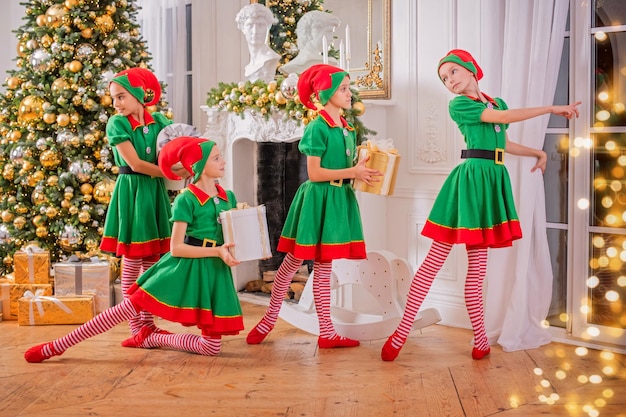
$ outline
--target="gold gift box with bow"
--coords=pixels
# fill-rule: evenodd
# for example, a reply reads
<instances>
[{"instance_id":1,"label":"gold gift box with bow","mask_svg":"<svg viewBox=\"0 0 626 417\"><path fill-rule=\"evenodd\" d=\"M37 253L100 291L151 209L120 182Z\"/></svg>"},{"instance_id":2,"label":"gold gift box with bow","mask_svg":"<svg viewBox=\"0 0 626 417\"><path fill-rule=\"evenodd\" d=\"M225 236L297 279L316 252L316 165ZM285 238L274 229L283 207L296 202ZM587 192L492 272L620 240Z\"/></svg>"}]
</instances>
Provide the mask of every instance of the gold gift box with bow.
<instances>
[{"instance_id":1,"label":"gold gift box with bow","mask_svg":"<svg viewBox=\"0 0 626 417\"><path fill-rule=\"evenodd\" d=\"M50 260L49 251L42 249L35 245L28 245L14 253L13 259L14 265L14 277L15 283L26 284L48 284L50 273Z\"/></svg>"},{"instance_id":2,"label":"gold gift box with bow","mask_svg":"<svg viewBox=\"0 0 626 417\"><path fill-rule=\"evenodd\" d=\"M18 301L27 291L36 292L37 290L41 290L41 294L47 296L52 296L52 284L28 284L0 283L0 294L2 298L3 320L17 320L18 316Z\"/></svg>"},{"instance_id":3,"label":"gold gift box with bow","mask_svg":"<svg viewBox=\"0 0 626 417\"><path fill-rule=\"evenodd\" d=\"M400 156L389 138L383 141L377 140L367 140L361 145L357 147L358 157L359 162L365 158L370 157L365 166L379 171L383 174L382 177L377 177L378 181L369 185L362 181L357 179L354 182L354 189L364 192L380 195L392 195L394 191L397 174L400 161Z\"/></svg>"},{"instance_id":4,"label":"gold gift box with bow","mask_svg":"<svg viewBox=\"0 0 626 417\"><path fill-rule=\"evenodd\" d=\"M82 324L94 317L95 311L94 295L61 296L55 297L36 295L29 296L21 297L18 302L18 325L22 326L37 325L49 325Z\"/></svg>"}]
</instances>

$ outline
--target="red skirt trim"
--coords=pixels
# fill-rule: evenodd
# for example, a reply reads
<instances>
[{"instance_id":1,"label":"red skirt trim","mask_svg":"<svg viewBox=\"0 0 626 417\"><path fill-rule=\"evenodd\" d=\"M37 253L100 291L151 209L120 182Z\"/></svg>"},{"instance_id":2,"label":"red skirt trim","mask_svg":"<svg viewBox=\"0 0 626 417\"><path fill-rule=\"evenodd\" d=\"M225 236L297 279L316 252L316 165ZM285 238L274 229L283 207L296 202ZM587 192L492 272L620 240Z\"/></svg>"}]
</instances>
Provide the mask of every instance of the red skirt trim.
<instances>
[{"instance_id":1,"label":"red skirt trim","mask_svg":"<svg viewBox=\"0 0 626 417\"><path fill-rule=\"evenodd\" d=\"M132 243L131 244L120 242L115 237L103 237L101 241L100 248L101 250L106 252L115 253L117 257L124 256L131 258L141 258L168 253L170 250L170 238L156 239L148 242Z\"/></svg>"},{"instance_id":2,"label":"red skirt trim","mask_svg":"<svg viewBox=\"0 0 626 417\"><path fill-rule=\"evenodd\" d=\"M203 331L203 334L216 335L237 335L244 328L242 315L228 317L214 316L212 309L205 309L197 307L193 308L185 308L163 304L134 283L129 290L129 297L133 303L142 309L148 311L157 316L170 321L179 323L185 326L196 326Z\"/></svg>"},{"instance_id":3,"label":"red skirt trim","mask_svg":"<svg viewBox=\"0 0 626 417\"><path fill-rule=\"evenodd\" d=\"M446 226L436 224L428 220L425 225L421 233L426 236L434 240L454 244L465 244L470 247L485 247L489 248L508 247L512 245L512 241L519 239L523 236L520 224L518 220L513 220L488 228L478 228L474 229L462 228L453 228Z\"/></svg>"},{"instance_id":4,"label":"red skirt trim","mask_svg":"<svg viewBox=\"0 0 626 417\"><path fill-rule=\"evenodd\" d=\"M328 262L337 259L367 259L365 241L356 241L340 244L326 244L322 243L315 245L303 245L296 243L295 239L288 238L281 236L277 247L277 251L287 253L291 253L295 258L305 260L315 260L321 262Z\"/></svg>"}]
</instances>

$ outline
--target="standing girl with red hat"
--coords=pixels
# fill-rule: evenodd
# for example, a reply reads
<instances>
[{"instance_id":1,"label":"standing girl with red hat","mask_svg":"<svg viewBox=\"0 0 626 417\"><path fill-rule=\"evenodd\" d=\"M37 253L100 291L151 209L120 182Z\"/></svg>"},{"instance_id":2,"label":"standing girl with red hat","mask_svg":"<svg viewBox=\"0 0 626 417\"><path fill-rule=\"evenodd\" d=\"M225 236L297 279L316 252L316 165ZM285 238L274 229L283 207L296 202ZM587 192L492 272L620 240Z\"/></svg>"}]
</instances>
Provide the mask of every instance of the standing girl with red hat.
<instances>
[{"instance_id":1,"label":"standing girl with red hat","mask_svg":"<svg viewBox=\"0 0 626 417\"><path fill-rule=\"evenodd\" d=\"M314 260L313 277L313 293L319 324L318 347L323 348L348 347L358 346L360 342L337 335L330 317L330 278L333 259L366 259L366 252L359 209L351 182L355 177L370 184L382 173L365 167L365 159L354 165L356 153L356 134L354 128L341 115L342 109L349 109L352 105L348 73L334 66L319 64L309 68L302 73L298 81L298 91L301 102L310 109L319 110L310 97L314 94L322 107L317 118L307 124L298 149L307 156L307 169L309 180L300 186L292 202L277 248L286 255L276 274L271 294L270 304L263 318L247 336L247 344L257 344L262 342L275 325L283 300L293 277L304 260Z\"/></svg>"},{"instance_id":2,"label":"standing girl with red hat","mask_svg":"<svg viewBox=\"0 0 626 417\"><path fill-rule=\"evenodd\" d=\"M172 172L172 166L180 162L184 170L193 176L193 183L175 198L172 208L172 222L171 251L166 254L133 284L123 302L106 310L62 338L32 347L25 352L25 359L29 362L41 362L51 357L60 355L73 345L110 329L123 321L133 319L141 309L168 320L180 323L185 326L197 326L201 331L201 335L189 334L174 334L155 331L151 326L145 325L129 341L128 346L146 348L167 347L204 355L216 355L221 351L221 335L234 335L243 329L243 318L230 267L239 264L231 255L228 249L232 244L224 244L221 224L218 220L220 211L226 211L236 207L236 199L232 191L225 191L215 181L224 175L225 162L216 144L210 140L192 137L179 137L167 143L159 155L159 164L167 178L180 181L180 176Z\"/></svg>"},{"instance_id":3,"label":"standing girl with red hat","mask_svg":"<svg viewBox=\"0 0 626 417\"><path fill-rule=\"evenodd\" d=\"M454 49L438 62L438 75L448 90L457 95L450 103L449 111L464 137L467 147L460 156L466 160L455 168L444 182L421 234L434 239L431 248L416 273L412 281L403 317L397 328L384 345L381 354L382 360L393 361L406 341L417 313L436 275L444 264L453 244L465 244L468 256L468 269L465 284L465 295L466 305L474 333L473 359L481 359L490 353L490 345L485 331L482 288L486 270L488 248L512 246L512 241L523 237L513 198L508 171L503 163L504 153L537 158L537 162L531 170L544 172L547 160L546 153L541 150L526 147L509 140L506 130L510 124L546 114L554 114L570 118L580 115L577 108L580 102L565 106L551 106L517 109L509 109L501 98L492 98L480 91L478 82L484 74L474 59L467 51Z\"/></svg>"},{"instance_id":4,"label":"standing girl with red hat","mask_svg":"<svg viewBox=\"0 0 626 417\"><path fill-rule=\"evenodd\" d=\"M140 274L156 262L161 255L168 252L171 229L169 222L171 204L163 180L163 175L157 165L156 140L160 130L173 122L159 112L149 113L145 107L155 105L160 99L161 89L159 81L151 71L138 67L121 71L110 81L109 90L117 113L110 118L106 127L107 138L112 147L115 164L120 168L108 209L100 249L122 258L121 283L124 298ZM132 335L137 334L144 325L156 329L152 315L146 311L128 321Z\"/></svg>"}]
</instances>

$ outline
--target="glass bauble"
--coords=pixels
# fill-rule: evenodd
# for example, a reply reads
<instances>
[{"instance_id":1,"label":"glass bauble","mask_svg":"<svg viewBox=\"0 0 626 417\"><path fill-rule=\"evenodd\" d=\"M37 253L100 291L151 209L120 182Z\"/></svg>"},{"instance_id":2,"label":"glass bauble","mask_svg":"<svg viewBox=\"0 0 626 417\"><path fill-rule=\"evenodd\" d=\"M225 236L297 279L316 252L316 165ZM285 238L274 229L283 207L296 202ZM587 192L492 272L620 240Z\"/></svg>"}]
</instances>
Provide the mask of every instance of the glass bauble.
<instances>
[{"instance_id":1,"label":"glass bauble","mask_svg":"<svg viewBox=\"0 0 626 417\"><path fill-rule=\"evenodd\" d=\"M74 226L69 224L64 226L64 229L61 233L58 239L58 243L63 250L70 252L75 251L82 242L79 230Z\"/></svg>"},{"instance_id":2,"label":"glass bauble","mask_svg":"<svg viewBox=\"0 0 626 417\"><path fill-rule=\"evenodd\" d=\"M294 73L290 73L288 77L283 80L280 86L280 90L283 96L287 99L293 99L297 92L298 75Z\"/></svg>"},{"instance_id":3,"label":"glass bauble","mask_svg":"<svg viewBox=\"0 0 626 417\"><path fill-rule=\"evenodd\" d=\"M96 184L93 191L93 195L95 199L98 203L107 204L110 202L111 196L115 185L114 181L108 178L104 179Z\"/></svg>"},{"instance_id":4,"label":"glass bauble","mask_svg":"<svg viewBox=\"0 0 626 417\"><path fill-rule=\"evenodd\" d=\"M42 98L34 95L29 95L24 97L20 103L18 110L18 122L24 125L32 122L36 122L40 120L43 114L43 108L42 108L44 101Z\"/></svg>"}]
</instances>

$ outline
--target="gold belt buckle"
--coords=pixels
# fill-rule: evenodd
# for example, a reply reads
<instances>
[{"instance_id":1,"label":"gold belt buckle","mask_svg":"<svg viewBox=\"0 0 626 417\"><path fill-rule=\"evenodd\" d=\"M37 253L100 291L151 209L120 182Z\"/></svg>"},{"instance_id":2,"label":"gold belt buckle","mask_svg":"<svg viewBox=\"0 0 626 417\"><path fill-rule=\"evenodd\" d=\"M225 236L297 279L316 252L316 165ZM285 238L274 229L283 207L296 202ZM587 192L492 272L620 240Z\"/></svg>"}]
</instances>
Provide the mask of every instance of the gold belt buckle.
<instances>
[{"instance_id":1,"label":"gold belt buckle","mask_svg":"<svg viewBox=\"0 0 626 417\"><path fill-rule=\"evenodd\" d=\"M215 247L217 246L215 240L205 238L204 240L203 238L203 242L202 246L205 247Z\"/></svg>"},{"instance_id":2,"label":"gold belt buckle","mask_svg":"<svg viewBox=\"0 0 626 417\"><path fill-rule=\"evenodd\" d=\"M337 180L333 180L329 181L330 185L338 187L341 187L343 184L343 179L339 179Z\"/></svg>"},{"instance_id":3,"label":"gold belt buckle","mask_svg":"<svg viewBox=\"0 0 626 417\"><path fill-rule=\"evenodd\" d=\"M504 149L500 148L496 148L495 151L495 161L494 159L495 164L502 165L504 164Z\"/></svg>"}]
</instances>

